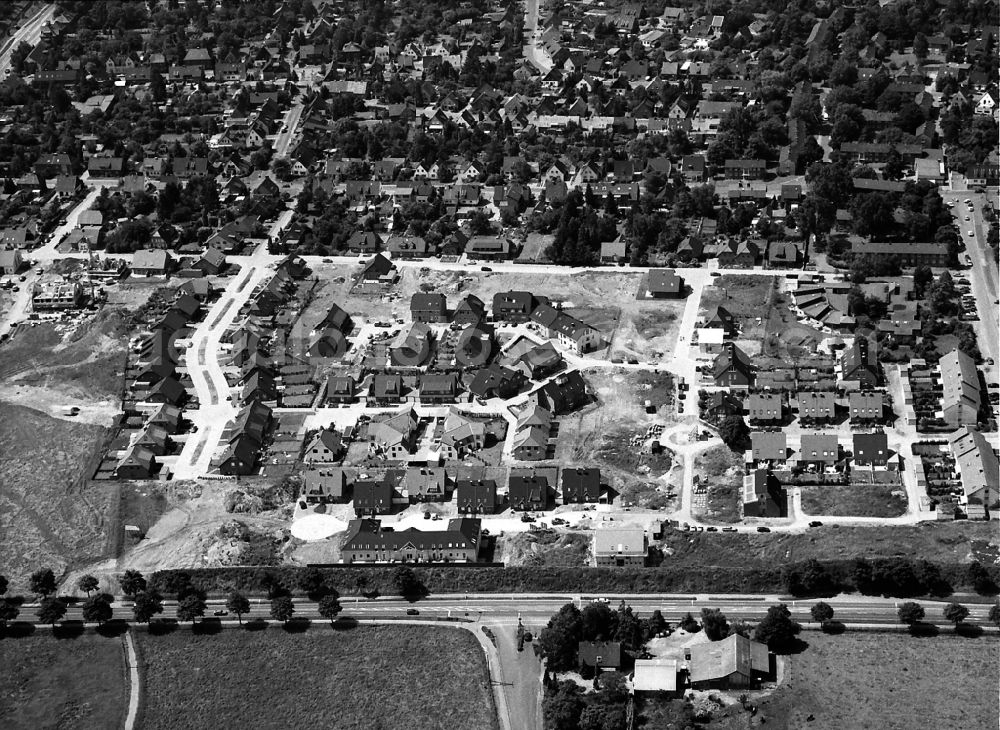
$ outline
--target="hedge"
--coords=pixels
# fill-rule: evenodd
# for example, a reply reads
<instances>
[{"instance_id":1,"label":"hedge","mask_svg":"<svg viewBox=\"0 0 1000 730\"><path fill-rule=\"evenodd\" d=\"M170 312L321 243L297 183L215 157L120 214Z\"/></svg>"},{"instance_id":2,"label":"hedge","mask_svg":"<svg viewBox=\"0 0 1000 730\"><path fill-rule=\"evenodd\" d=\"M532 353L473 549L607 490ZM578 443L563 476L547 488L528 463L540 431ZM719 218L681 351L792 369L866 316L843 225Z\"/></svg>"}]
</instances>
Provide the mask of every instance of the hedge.
<instances>
[{"instance_id":1,"label":"hedge","mask_svg":"<svg viewBox=\"0 0 1000 730\"><path fill-rule=\"evenodd\" d=\"M853 572L857 560L796 563L768 568L745 568L729 566L705 566L696 570L666 566L650 568L522 567L472 567L408 565L430 593L556 593L579 594L611 593L616 594L649 593L781 593L790 590L791 576L820 567L835 591L854 591ZM249 594L265 594L269 579L292 594L303 594L297 583L301 572L314 569L294 566L271 567L236 567L157 571L150 577L150 586L168 596L175 592L169 589L182 574L188 574L192 586L211 595L223 595L235 590ZM323 574L326 586L334 588L342 594L396 594L393 573L400 565L352 566L314 568ZM937 569L941 595L972 588L968 563L929 563L891 558L865 561L875 568L890 572L902 564L918 576L929 566ZM994 582L1000 583L1000 566L984 566ZM919 581L915 589L896 591L900 596L921 595Z\"/></svg>"}]
</instances>

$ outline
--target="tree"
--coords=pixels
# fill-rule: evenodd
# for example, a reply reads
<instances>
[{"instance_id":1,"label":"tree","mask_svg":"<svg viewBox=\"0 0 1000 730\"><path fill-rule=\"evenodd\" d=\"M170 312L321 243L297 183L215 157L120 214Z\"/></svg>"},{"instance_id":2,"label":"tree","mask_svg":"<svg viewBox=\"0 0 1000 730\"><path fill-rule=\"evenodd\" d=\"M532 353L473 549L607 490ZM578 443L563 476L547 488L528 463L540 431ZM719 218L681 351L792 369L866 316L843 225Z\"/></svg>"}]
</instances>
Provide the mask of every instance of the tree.
<instances>
[{"instance_id":1,"label":"tree","mask_svg":"<svg viewBox=\"0 0 1000 730\"><path fill-rule=\"evenodd\" d=\"M539 644L548 661L548 667L554 671L576 668L578 644L583 638L583 624L581 612L574 604L570 603L564 605L549 621L547 625L539 635Z\"/></svg>"},{"instance_id":2,"label":"tree","mask_svg":"<svg viewBox=\"0 0 1000 730\"><path fill-rule=\"evenodd\" d=\"M339 596L334 592L324 595L320 600L318 606L319 614L330 621L332 625L343 609L339 601Z\"/></svg>"},{"instance_id":3,"label":"tree","mask_svg":"<svg viewBox=\"0 0 1000 730\"><path fill-rule=\"evenodd\" d=\"M766 615L757 626L755 633L756 640L766 643L772 651L780 651L787 650L792 644L801 627L791 617L791 612L785 604L780 604L769 607Z\"/></svg>"},{"instance_id":4,"label":"tree","mask_svg":"<svg viewBox=\"0 0 1000 730\"><path fill-rule=\"evenodd\" d=\"M155 615L163 612L162 599L160 595L154 591L145 591L137 594L134 597L133 613L135 621L142 623L148 623Z\"/></svg>"},{"instance_id":5,"label":"tree","mask_svg":"<svg viewBox=\"0 0 1000 730\"><path fill-rule=\"evenodd\" d=\"M918 299L922 297L926 289L933 281L933 270L926 264L915 267L913 275L915 293Z\"/></svg>"},{"instance_id":6,"label":"tree","mask_svg":"<svg viewBox=\"0 0 1000 730\"><path fill-rule=\"evenodd\" d=\"M746 443L749 438L749 430L741 415L731 415L724 418L720 423L718 427L719 434L722 439L731 450L738 452L742 452Z\"/></svg>"},{"instance_id":7,"label":"tree","mask_svg":"<svg viewBox=\"0 0 1000 730\"><path fill-rule=\"evenodd\" d=\"M0 575L0 596L6 593L8 589L9 585L8 580L6 576Z\"/></svg>"},{"instance_id":8,"label":"tree","mask_svg":"<svg viewBox=\"0 0 1000 730\"><path fill-rule=\"evenodd\" d=\"M677 626L688 633L696 633L702 628L694 617L693 617L689 611L681 620Z\"/></svg>"},{"instance_id":9,"label":"tree","mask_svg":"<svg viewBox=\"0 0 1000 730\"><path fill-rule=\"evenodd\" d=\"M44 597L50 595L56 591L56 582L54 574L52 570L48 568L44 568L36 571L30 576L30 588L31 592Z\"/></svg>"},{"instance_id":10,"label":"tree","mask_svg":"<svg viewBox=\"0 0 1000 730\"><path fill-rule=\"evenodd\" d=\"M925 613L924 609L920 604L913 602L905 602L899 606L897 613L900 622L911 626L923 620Z\"/></svg>"},{"instance_id":11,"label":"tree","mask_svg":"<svg viewBox=\"0 0 1000 730\"><path fill-rule=\"evenodd\" d=\"M309 567L300 573L298 582L300 589L304 591L310 598L318 597L324 594L326 588L324 575L317 567Z\"/></svg>"},{"instance_id":12,"label":"tree","mask_svg":"<svg viewBox=\"0 0 1000 730\"><path fill-rule=\"evenodd\" d=\"M611 640L617 627L617 616L606 603L590 603L581 610L582 630L582 640L586 641L605 640Z\"/></svg>"},{"instance_id":13,"label":"tree","mask_svg":"<svg viewBox=\"0 0 1000 730\"><path fill-rule=\"evenodd\" d=\"M64 599L57 597L47 597L43 599L37 612L37 616L40 622L53 625L62 620L67 611L67 605Z\"/></svg>"},{"instance_id":14,"label":"tree","mask_svg":"<svg viewBox=\"0 0 1000 730\"><path fill-rule=\"evenodd\" d=\"M181 621L191 621L192 626L197 619L203 617L206 609L206 601L197 594L189 594L179 601L177 608L177 618Z\"/></svg>"},{"instance_id":15,"label":"tree","mask_svg":"<svg viewBox=\"0 0 1000 730\"><path fill-rule=\"evenodd\" d=\"M98 594L88 598L82 607L82 614L84 621L95 622L101 625L112 618L113 612L109 601L106 596Z\"/></svg>"},{"instance_id":16,"label":"tree","mask_svg":"<svg viewBox=\"0 0 1000 730\"><path fill-rule=\"evenodd\" d=\"M990 608L988 615L989 620L996 625L1000 627L1000 604L993 604Z\"/></svg>"},{"instance_id":17,"label":"tree","mask_svg":"<svg viewBox=\"0 0 1000 730\"><path fill-rule=\"evenodd\" d=\"M579 730L579 725L581 714L584 708L584 702L582 698L582 689L574 682L570 680L561 681L556 690L545 695L543 705L544 726L553 730Z\"/></svg>"},{"instance_id":18,"label":"tree","mask_svg":"<svg viewBox=\"0 0 1000 730\"><path fill-rule=\"evenodd\" d=\"M815 622L825 625L827 622L831 621L834 615L834 610L828 603L821 601L811 607L810 612L812 617Z\"/></svg>"},{"instance_id":19,"label":"tree","mask_svg":"<svg viewBox=\"0 0 1000 730\"><path fill-rule=\"evenodd\" d=\"M998 586L989 571L976 560L969 565L968 574L968 581L976 592L981 595L995 595L998 591Z\"/></svg>"},{"instance_id":20,"label":"tree","mask_svg":"<svg viewBox=\"0 0 1000 730\"><path fill-rule=\"evenodd\" d=\"M88 575L81 576L77 583L77 587L81 590L86 592L89 598L92 591L98 590L99 582L95 576L87 574Z\"/></svg>"},{"instance_id":21,"label":"tree","mask_svg":"<svg viewBox=\"0 0 1000 730\"><path fill-rule=\"evenodd\" d=\"M426 591L425 587L416 574L411 568L404 566L399 566L393 573L393 584L400 595L411 599L421 597Z\"/></svg>"},{"instance_id":22,"label":"tree","mask_svg":"<svg viewBox=\"0 0 1000 730\"><path fill-rule=\"evenodd\" d=\"M146 581L141 572L134 570L126 570L119 580L119 584L123 593L127 596L133 596L147 589Z\"/></svg>"},{"instance_id":23,"label":"tree","mask_svg":"<svg viewBox=\"0 0 1000 730\"><path fill-rule=\"evenodd\" d=\"M580 715L579 730L619 730L626 726L626 710L624 704L595 704L584 707Z\"/></svg>"},{"instance_id":24,"label":"tree","mask_svg":"<svg viewBox=\"0 0 1000 730\"><path fill-rule=\"evenodd\" d=\"M943 614L945 618L957 626L967 618L969 614L969 609L963 605L953 601L943 608Z\"/></svg>"},{"instance_id":25,"label":"tree","mask_svg":"<svg viewBox=\"0 0 1000 730\"><path fill-rule=\"evenodd\" d=\"M701 619L702 627L708 637L712 641L720 641L728 635L729 626L727 618L719 609L704 607L701 612Z\"/></svg>"},{"instance_id":26,"label":"tree","mask_svg":"<svg viewBox=\"0 0 1000 730\"><path fill-rule=\"evenodd\" d=\"M660 609L655 609L649 618L643 620L644 632L645 639L648 640L657 636L662 633L667 633L670 629L668 622L664 618Z\"/></svg>"},{"instance_id":27,"label":"tree","mask_svg":"<svg viewBox=\"0 0 1000 730\"><path fill-rule=\"evenodd\" d=\"M271 617L279 621L286 622L291 619L295 611L294 604L290 596L281 596L271 600L270 613Z\"/></svg>"},{"instance_id":28,"label":"tree","mask_svg":"<svg viewBox=\"0 0 1000 730\"><path fill-rule=\"evenodd\" d=\"M226 603L227 610L237 615L240 624L242 625L242 615L250 611L250 602L243 594L237 591L232 591L228 597Z\"/></svg>"},{"instance_id":29,"label":"tree","mask_svg":"<svg viewBox=\"0 0 1000 730\"><path fill-rule=\"evenodd\" d=\"M12 601L6 598L0 600L0 627L6 626L8 622L15 620L19 614L19 607Z\"/></svg>"}]
</instances>

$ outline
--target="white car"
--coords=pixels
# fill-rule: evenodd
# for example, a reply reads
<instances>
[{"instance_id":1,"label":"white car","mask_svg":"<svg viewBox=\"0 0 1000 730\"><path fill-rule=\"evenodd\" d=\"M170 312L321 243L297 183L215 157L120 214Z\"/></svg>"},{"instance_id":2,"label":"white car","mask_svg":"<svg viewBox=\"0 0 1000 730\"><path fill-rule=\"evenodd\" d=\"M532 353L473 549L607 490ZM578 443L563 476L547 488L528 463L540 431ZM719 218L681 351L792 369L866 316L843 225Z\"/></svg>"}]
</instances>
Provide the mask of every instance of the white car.
<instances>
[{"instance_id":1,"label":"white car","mask_svg":"<svg viewBox=\"0 0 1000 730\"><path fill-rule=\"evenodd\" d=\"M972 237L974 237L975 233L974 230L968 230L967 232L967 236Z\"/></svg>"},{"instance_id":2,"label":"white car","mask_svg":"<svg viewBox=\"0 0 1000 730\"><path fill-rule=\"evenodd\" d=\"M971 220L970 216L965 216L964 219L965 221L969 221Z\"/></svg>"}]
</instances>

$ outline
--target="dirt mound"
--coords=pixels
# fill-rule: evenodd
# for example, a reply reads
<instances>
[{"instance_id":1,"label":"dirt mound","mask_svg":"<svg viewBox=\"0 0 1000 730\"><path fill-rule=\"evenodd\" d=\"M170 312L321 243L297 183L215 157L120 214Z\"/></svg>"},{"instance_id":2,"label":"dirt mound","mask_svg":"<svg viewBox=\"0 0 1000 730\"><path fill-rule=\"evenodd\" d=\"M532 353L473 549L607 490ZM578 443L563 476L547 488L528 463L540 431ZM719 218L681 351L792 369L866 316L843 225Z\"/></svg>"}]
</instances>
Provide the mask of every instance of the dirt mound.
<instances>
[{"instance_id":1,"label":"dirt mound","mask_svg":"<svg viewBox=\"0 0 1000 730\"><path fill-rule=\"evenodd\" d=\"M586 566L589 562L590 535L578 533L558 533L552 530L534 530L528 532L508 535L501 538L500 550L501 556L500 560L509 566Z\"/></svg>"}]
</instances>

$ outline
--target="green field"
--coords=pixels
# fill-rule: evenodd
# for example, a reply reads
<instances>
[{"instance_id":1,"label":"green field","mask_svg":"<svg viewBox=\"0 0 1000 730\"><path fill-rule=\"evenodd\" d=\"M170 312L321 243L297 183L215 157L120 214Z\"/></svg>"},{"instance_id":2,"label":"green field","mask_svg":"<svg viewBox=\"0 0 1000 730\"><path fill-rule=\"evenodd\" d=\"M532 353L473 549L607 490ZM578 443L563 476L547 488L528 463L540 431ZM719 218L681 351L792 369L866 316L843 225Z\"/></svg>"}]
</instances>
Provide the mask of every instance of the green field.
<instances>
[{"instance_id":1,"label":"green field","mask_svg":"<svg viewBox=\"0 0 1000 730\"><path fill-rule=\"evenodd\" d=\"M949 635L918 639L906 635L854 633L832 636L811 632L805 637L809 645L803 653L791 657L786 680L770 699L760 703L760 715L767 719L764 727L778 727L790 730L909 730L917 728L994 728L998 727L997 690L1000 643L994 638L965 639Z\"/></svg>"},{"instance_id":2,"label":"green field","mask_svg":"<svg viewBox=\"0 0 1000 730\"><path fill-rule=\"evenodd\" d=\"M47 631L37 636L0 640L0 726L6 730L38 730L45 728L84 730L102 730L119 727L123 721L127 699L122 639L87 635L74 639L56 640Z\"/></svg>"},{"instance_id":3,"label":"green field","mask_svg":"<svg viewBox=\"0 0 1000 730\"><path fill-rule=\"evenodd\" d=\"M371 730L409 728L416 730L489 730L497 725L481 645L464 630L440 627L391 626L364 626L336 632L324 624L316 624L303 634L291 634L274 627L260 632L226 631L208 637L183 631L164 636L139 635L144 684L143 730L217 728L336 728L340 730Z\"/></svg>"}]
</instances>

